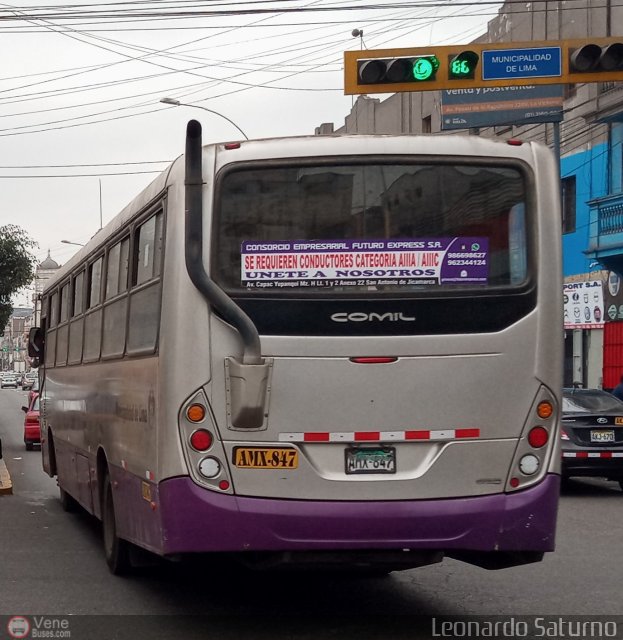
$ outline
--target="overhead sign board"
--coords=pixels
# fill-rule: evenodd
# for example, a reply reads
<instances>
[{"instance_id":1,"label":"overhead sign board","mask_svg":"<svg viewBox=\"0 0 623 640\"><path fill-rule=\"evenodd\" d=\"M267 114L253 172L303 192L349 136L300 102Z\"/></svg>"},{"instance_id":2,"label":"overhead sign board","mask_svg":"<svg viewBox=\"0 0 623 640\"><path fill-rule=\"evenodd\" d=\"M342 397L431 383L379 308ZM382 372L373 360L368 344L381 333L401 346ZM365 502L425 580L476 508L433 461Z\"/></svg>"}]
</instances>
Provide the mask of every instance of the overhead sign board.
<instances>
[{"instance_id":1,"label":"overhead sign board","mask_svg":"<svg viewBox=\"0 0 623 640\"><path fill-rule=\"evenodd\" d=\"M482 50L482 79L486 81L522 78L545 78L560 77L562 73L561 54L561 47L536 47L530 48Z\"/></svg>"},{"instance_id":2,"label":"overhead sign board","mask_svg":"<svg viewBox=\"0 0 623 640\"><path fill-rule=\"evenodd\" d=\"M515 125L545 122L559 122L563 119L564 85L543 85L539 86L517 86L448 90L441 91L441 130L452 130L479 127L501 126L511 124Z\"/></svg>"}]
</instances>

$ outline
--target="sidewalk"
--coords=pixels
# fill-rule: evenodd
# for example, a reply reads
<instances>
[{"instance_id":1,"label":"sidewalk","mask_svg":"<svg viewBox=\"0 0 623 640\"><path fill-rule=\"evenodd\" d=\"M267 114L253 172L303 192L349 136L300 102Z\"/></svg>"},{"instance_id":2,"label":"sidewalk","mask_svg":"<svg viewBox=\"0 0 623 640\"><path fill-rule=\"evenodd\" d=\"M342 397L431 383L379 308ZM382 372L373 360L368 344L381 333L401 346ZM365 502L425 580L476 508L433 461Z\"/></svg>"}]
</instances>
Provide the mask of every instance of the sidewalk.
<instances>
[{"instance_id":1,"label":"sidewalk","mask_svg":"<svg viewBox=\"0 0 623 640\"><path fill-rule=\"evenodd\" d=\"M7 495L12 494L12 482L4 461L5 460L0 459L0 495Z\"/></svg>"}]
</instances>

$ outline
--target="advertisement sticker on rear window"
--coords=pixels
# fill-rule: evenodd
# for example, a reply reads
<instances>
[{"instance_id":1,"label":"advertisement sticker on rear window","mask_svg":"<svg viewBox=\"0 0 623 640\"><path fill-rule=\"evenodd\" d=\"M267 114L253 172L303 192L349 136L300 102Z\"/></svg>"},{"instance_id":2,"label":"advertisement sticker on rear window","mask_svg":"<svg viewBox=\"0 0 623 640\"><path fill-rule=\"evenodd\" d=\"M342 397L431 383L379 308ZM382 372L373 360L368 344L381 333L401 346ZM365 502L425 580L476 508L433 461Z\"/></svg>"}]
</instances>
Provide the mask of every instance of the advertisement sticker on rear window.
<instances>
[{"instance_id":1,"label":"advertisement sticker on rear window","mask_svg":"<svg viewBox=\"0 0 623 640\"><path fill-rule=\"evenodd\" d=\"M271 288L280 287L295 288L396 285L426 285L461 284L478 285L487 283L489 268L488 238L480 237L452 237L454 238L370 240L316 241L243 242L241 249L241 281L246 288Z\"/></svg>"}]
</instances>

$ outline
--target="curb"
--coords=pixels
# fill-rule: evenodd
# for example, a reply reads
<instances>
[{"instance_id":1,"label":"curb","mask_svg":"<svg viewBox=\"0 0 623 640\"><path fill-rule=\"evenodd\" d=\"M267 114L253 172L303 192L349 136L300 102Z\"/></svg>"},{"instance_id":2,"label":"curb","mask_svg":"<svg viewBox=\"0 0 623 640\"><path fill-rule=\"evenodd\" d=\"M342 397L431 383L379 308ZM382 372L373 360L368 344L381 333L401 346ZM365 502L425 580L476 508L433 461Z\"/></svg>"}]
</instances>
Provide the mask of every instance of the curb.
<instances>
[{"instance_id":1,"label":"curb","mask_svg":"<svg viewBox=\"0 0 623 640\"><path fill-rule=\"evenodd\" d=\"M8 495L12 494L12 482L4 461L0 459L0 495Z\"/></svg>"}]
</instances>

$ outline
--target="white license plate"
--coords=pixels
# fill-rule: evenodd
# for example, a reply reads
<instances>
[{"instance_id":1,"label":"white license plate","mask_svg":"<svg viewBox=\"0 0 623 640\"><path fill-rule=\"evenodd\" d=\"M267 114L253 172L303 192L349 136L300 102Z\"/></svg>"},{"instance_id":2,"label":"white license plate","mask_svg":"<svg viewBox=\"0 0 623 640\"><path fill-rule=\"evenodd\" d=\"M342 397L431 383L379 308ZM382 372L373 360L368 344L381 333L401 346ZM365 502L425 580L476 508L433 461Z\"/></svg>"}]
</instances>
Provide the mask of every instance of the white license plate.
<instances>
[{"instance_id":1,"label":"white license plate","mask_svg":"<svg viewBox=\"0 0 623 640\"><path fill-rule=\"evenodd\" d=\"M614 430L591 430L590 435L590 442L615 442Z\"/></svg>"},{"instance_id":2,"label":"white license plate","mask_svg":"<svg viewBox=\"0 0 623 640\"><path fill-rule=\"evenodd\" d=\"M382 447L378 448L347 448L345 452L345 470L346 474L392 474L396 472L396 458L395 449L390 447Z\"/></svg>"}]
</instances>

